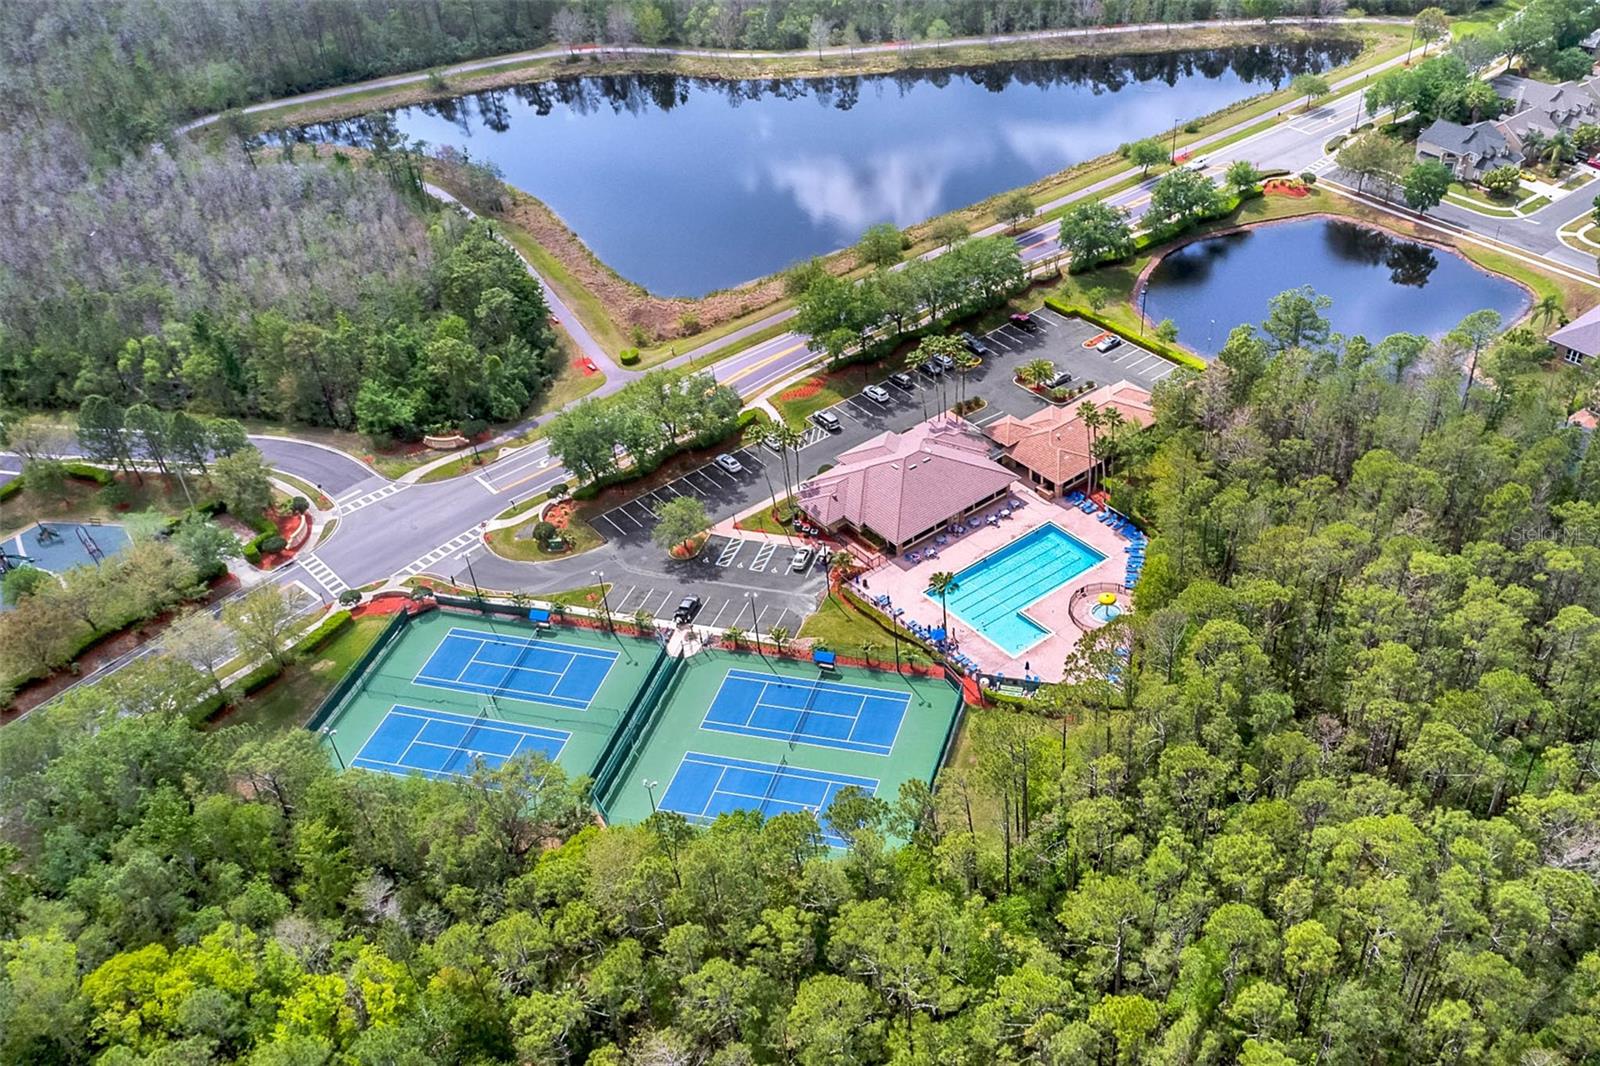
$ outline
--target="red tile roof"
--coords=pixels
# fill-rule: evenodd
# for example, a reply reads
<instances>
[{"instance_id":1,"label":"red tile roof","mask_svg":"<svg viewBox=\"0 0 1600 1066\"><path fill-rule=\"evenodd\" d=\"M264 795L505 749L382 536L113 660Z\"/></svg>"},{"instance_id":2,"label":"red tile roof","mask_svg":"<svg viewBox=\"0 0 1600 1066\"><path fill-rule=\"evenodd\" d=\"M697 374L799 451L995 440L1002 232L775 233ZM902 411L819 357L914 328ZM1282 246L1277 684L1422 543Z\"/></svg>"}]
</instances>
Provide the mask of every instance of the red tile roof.
<instances>
[{"instance_id":1,"label":"red tile roof","mask_svg":"<svg viewBox=\"0 0 1600 1066\"><path fill-rule=\"evenodd\" d=\"M893 544L903 544L910 538L942 523L1006 488L1016 478L1014 472L987 458L993 447L973 425L955 416L939 416L901 433L887 432L839 455L838 466L803 483L797 493L799 506L820 524L831 527L841 519L858 528L866 527Z\"/></svg>"},{"instance_id":2,"label":"red tile roof","mask_svg":"<svg viewBox=\"0 0 1600 1066\"><path fill-rule=\"evenodd\" d=\"M1097 389L1062 406L1051 406L1020 420L1006 415L984 428L987 435L1007 450L1006 454L1020 465L1059 485L1068 482L1088 471L1093 465L1090 431L1078 413L1083 403L1092 403L1099 409L1116 409L1128 424L1142 428L1154 421L1150 392L1124 380Z\"/></svg>"}]
</instances>

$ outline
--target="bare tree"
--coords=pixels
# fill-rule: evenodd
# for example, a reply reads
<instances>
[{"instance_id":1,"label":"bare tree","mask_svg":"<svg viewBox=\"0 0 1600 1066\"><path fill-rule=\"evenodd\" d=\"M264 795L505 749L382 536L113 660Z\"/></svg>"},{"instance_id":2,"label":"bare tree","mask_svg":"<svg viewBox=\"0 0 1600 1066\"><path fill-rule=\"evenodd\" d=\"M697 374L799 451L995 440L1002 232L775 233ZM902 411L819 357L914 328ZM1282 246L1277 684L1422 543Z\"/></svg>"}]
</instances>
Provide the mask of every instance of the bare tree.
<instances>
[{"instance_id":1,"label":"bare tree","mask_svg":"<svg viewBox=\"0 0 1600 1066\"><path fill-rule=\"evenodd\" d=\"M636 21L632 9L621 4L610 7L606 19L606 37L608 43L627 51L636 40Z\"/></svg>"},{"instance_id":2,"label":"bare tree","mask_svg":"<svg viewBox=\"0 0 1600 1066\"><path fill-rule=\"evenodd\" d=\"M570 6L561 8L553 17L551 23L551 31L553 38L570 52L574 50L576 45L583 42L589 35L590 28L588 19L580 12Z\"/></svg>"},{"instance_id":3,"label":"bare tree","mask_svg":"<svg viewBox=\"0 0 1600 1066\"><path fill-rule=\"evenodd\" d=\"M166 654L188 664L208 677L215 693L220 696L224 690L224 679L217 670L231 657L235 650L234 638L226 626L206 610L201 609L181 617L170 626L162 642L162 648Z\"/></svg>"},{"instance_id":4,"label":"bare tree","mask_svg":"<svg viewBox=\"0 0 1600 1066\"><path fill-rule=\"evenodd\" d=\"M299 586L263 585L224 607L223 619L238 642L241 651L253 656L267 659L281 667L289 665L290 627L309 599Z\"/></svg>"}]
</instances>

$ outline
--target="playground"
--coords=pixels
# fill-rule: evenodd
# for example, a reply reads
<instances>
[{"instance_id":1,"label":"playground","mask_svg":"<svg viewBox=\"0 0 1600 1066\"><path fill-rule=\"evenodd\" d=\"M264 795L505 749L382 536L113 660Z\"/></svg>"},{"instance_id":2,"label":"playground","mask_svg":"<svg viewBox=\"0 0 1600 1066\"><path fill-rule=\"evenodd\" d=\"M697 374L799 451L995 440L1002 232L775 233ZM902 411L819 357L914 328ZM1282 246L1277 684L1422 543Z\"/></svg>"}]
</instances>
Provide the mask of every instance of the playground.
<instances>
[{"instance_id":1,"label":"playground","mask_svg":"<svg viewBox=\"0 0 1600 1066\"><path fill-rule=\"evenodd\" d=\"M396 631L332 698L316 719L338 765L403 775L415 772L434 779L464 776L480 763L494 769L516 755L536 750L559 764L573 777L591 775L664 650L656 641L573 627L546 627L519 618L435 609L396 624Z\"/></svg>"},{"instance_id":2,"label":"playground","mask_svg":"<svg viewBox=\"0 0 1600 1066\"><path fill-rule=\"evenodd\" d=\"M824 668L817 664L744 652L708 649L683 662L653 708L628 761L600 795L608 820L626 823L642 821L655 808L677 812L696 824L710 824L720 813L756 809L766 816L805 809L821 816L840 790L851 785L892 803L904 781L930 781L941 762L961 708L959 692L945 680L855 667ZM824 825L824 837L836 847L844 843Z\"/></svg>"},{"instance_id":3,"label":"playground","mask_svg":"<svg viewBox=\"0 0 1600 1066\"><path fill-rule=\"evenodd\" d=\"M6 553L8 565L28 564L54 573L60 573L77 566L95 563L126 548L131 540L124 526L112 523L87 523L67 521L40 521L7 539L0 547Z\"/></svg>"}]
</instances>

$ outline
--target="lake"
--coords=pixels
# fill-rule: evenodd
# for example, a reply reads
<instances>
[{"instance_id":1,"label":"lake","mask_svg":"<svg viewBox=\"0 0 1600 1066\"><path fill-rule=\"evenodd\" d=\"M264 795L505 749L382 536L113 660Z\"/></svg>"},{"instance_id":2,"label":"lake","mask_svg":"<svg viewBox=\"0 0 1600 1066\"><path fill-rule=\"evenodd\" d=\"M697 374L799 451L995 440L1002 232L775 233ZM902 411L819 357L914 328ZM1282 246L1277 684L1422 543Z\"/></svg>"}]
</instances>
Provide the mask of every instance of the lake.
<instances>
[{"instance_id":1,"label":"lake","mask_svg":"<svg viewBox=\"0 0 1600 1066\"><path fill-rule=\"evenodd\" d=\"M1296 72L1323 70L1352 59L1359 49L1353 42L1329 41L1142 56L1010 63L973 68L817 79L721 81L661 74L563 78L395 110L382 117L400 133L435 146L450 144L501 167L507 181L544 201L610 268L658 294L695 296L762 277L799 260L850 245L868 226L885 220L902 227L981 200L1286 83ZM360 143L368 133L362 121L296 130L299 137Z\"/></svg>"},{"instance_id":2,"label":"lake","mask_svg":"<svg viewBox=\"0 0 1600 1066\"><path fill-rule=\"evenodd\" d=\"M1520 285L1482 270L1451 250L1406 240L1381 230L1328 218L1273 224L1197 241L1165 256L1150 274L1143 307L1150 323L1169 318L1179 327L1178 341L1201 354L1214 355L1236 325L1264 321L1272 295L1306 284L1334 301L1326 314L1336 332L1364 335L1374 343L1397 331L1440 337L1471 312L1487 308L1498 311L1508 324L1525 313L1531 299Z\"/></svg>"}]
</instances>

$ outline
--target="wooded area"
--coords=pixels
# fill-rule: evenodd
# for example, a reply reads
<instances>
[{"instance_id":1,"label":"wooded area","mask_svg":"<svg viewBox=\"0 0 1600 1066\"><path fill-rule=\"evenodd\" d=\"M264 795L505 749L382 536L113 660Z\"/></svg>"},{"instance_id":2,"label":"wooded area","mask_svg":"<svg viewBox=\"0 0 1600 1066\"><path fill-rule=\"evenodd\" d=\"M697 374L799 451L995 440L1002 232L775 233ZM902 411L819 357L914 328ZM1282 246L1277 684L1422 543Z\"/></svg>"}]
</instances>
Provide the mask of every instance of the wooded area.
<instances>
[{"instance_id":1,"label":"wooded area","mask_svg":"<svg viewBox=\"0 0 1600 1066\"><path fill-rule=\"evenodd\" d=\"M0 296L7 326L0 334L0 402L32 408L74 406L94 394L122 404L311 423L404 438L471 420L507 421L519 417L554 378L560 357L541 290L517 256L485 230L435 208L420 189L420 163L409 149L383 147L360 165L338 159L283 158L180 146L97 167L85 139L55 125L48 132L0 134L0 171L7 239L0 243Z\"/></svg>"},{"instance_id":2,"label":"wooded area","mask_svg":"<svg viewBox=\"0 0 1600 1066\"><path fill-rule=\"evenodd\" d=\"M7 729L0 760L7 857L0 879L0 1057L9 1062L443 1063L1051 1063L1581 1063L1600 1055L1600 752L1600 450L1564 422L1576 382L1534 366L1522 333L1477 336L1488 380L1461 394L1474 336L1368 342L1330 334L1313 295L1282 298L1262 331L1239 330L1205 375L1176 374L1156 387L1157 426L1125 440L1113 499L1154 530L1135 615L1097 631L1069 663L1069 679L1026 712L972 711L965 755L936 782L873 800L849 791L826 815L849 848L829 854L810 815L730 816L703 830L665 813L638 827L591 827L582 783L533 761L453 784L335 771L311 734L202 733L140 693L205 693L207 679L179 661L157 658Z\"/></svg>"}]
</instances>

